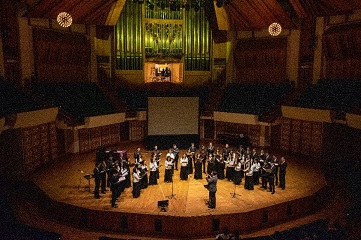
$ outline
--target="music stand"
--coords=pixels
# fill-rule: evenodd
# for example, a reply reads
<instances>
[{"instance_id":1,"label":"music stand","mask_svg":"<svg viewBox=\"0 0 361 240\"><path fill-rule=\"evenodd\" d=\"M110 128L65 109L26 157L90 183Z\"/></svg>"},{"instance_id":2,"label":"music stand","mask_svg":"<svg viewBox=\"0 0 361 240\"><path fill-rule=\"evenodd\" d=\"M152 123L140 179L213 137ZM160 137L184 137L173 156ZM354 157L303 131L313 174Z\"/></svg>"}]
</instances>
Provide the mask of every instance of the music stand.
<instances>
[{"instance_id":1,"label":"music stand","mask_svg":"<svg viewBox=\"0 0 361 240\"><path fill-rule=\"evenodd\" d=\"M159 207L161 212L166 212L169 205L169 200L160 200L162 201L158 201L158 209Z\"/></svg>"},{"instance_id":2,"label":"music stand","mask_svg":"<svg viewBox=\"0 0 361 240\"><path fill-rule=\"evenodd\" d=\"M91 174L88 174L84 175L84 178L88 180L88 186L89 192L91 192L90 185L90 180L92 177L92 175Z\"/></svg>"},{"instance_id":3,"label":"music stand","mask_svg":"<svg viewBox=\"0 0 361 240\"><path fill-rule=\"evenodd\" d=\"M174 171L172 174L172 193L169 197L168 195L167 198L172 199L174 199L172 198L177 199L175 197L174 190Z\"/></svg>"}]
</instances>

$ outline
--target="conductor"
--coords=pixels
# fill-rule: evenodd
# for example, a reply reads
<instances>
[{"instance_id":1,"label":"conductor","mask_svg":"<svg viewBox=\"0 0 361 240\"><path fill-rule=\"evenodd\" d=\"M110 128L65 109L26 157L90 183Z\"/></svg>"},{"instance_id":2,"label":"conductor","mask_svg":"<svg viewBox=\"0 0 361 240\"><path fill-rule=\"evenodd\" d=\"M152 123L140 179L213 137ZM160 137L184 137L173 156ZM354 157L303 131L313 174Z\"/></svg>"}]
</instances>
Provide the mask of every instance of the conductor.
<instances>
[{"instance_id":1,"label":"conductor","mask_svg":"<svg viewBox=\"0 0 361 240\"><path fill-rule=\"evenodd\" d=\"M208 184L206 185L209 192L209 196L208 207L209 209L213 209L216 208L216 200L217 182L218 178L217 177L217 173L216 171L212 171L210 175L209 173L206 178Z\"/></svg>"}]
</instances>

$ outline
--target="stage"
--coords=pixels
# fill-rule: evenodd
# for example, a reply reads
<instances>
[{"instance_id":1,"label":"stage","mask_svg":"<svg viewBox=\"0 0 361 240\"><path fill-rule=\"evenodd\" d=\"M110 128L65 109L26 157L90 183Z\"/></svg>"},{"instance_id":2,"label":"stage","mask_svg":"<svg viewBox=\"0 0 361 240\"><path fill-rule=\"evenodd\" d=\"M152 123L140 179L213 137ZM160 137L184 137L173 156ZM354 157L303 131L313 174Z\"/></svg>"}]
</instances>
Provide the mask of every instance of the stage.
<instances>
[{"instance_id":1,"label":"stage","mask_svg":"<svg viewBox=\"0 0 361 240\"><path fill-rule=\"evenodd\" d=\"M248 232L309 214L319 209L320 205L327 199L326 182L321 172L314 168L309 161L303 158L286 156L288 164L285 190L276 187L276 193L272 194L256 184L253 191L244 189L244 178L241 184L236 186L231 182L224 180L218 180L217 203L216 209L209 210L206 204L208 200L208 191L203 187L206 183L204 174L202 180L195 180L191 174L187 181L180 181L180 171L174 171L173 194L172 198L172 183L164 183L164 157L167 151L162 151L160 178L157 185L143 189L139 198L133 199L132 194L132 188L126 189L119 199L118 208L112 208L110 202L112 192L108 189L107 194L101 194L101 199L95 199L93 194L94 182L92 178L90 182L90 190L84 175L92 173L95 159L95 152L70 156L58 162L39 171L30 178L49 198L44 200L46 209L56 218L73 225L105 231L185 238L193 237L210 236L226 227L230 229L236 229L243 233ZM169 206L166 212L160 211L157 203L162 200L169 200ZM136 146L131 144L125 144L119 150L127 149L132 162L132 156ZM143 158L149 163L150 153L143 148ZM186 151L181 150L180 154ZM280 157L279 153L274 153Z\"/></svg>"}]
</instances>

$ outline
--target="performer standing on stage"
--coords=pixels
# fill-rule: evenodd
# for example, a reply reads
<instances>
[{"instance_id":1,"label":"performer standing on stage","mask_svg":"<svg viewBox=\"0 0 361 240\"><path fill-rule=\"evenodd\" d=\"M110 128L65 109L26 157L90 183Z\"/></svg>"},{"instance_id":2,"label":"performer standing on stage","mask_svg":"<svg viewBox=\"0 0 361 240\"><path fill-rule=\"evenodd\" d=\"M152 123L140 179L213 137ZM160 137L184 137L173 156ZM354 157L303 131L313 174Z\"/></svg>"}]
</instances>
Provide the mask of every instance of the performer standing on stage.
<instances>
[{"instance_id":1,"label":"performer standing on stage","mask_svg":"<svg viewBox=\"0 0 361 240\"><path fill-rule=\"evenodd\" d=\"M188 157L188 161L187 168L188 174L193 174L193 165L194 151L193 154L189 148L186 154L187 159Z\"/></svg>"},{"instance_id":2,"label":"performer standing on stage","mask_svg":"<svg viewBox=\"0 0 361 240\"><path fill-rule=\"evenodd\" d=\"M99 163L95 163L95 167L93 171L95 184L94 195L94 196L96 199L100 199L99 191L101 180L101 169L100 171L101 162Z\"/></svg>"},{"instance_id":3,"label":"performer standing on stage","mask_svg":"<svg viewBox=\"0 0 361 240\"><path fill-rule=\"evenodd\" d=\"M209 142L209 144L207 148L207 153L208 157L210 153L213 157L213 155L215 150L214 149L213 143L211 142Z\"/></svg>"},{"instance_id":4,"label":"performer standing on stage","mask_svg":"<svg viewBox=\"0 0 361 240\"><path fill-rule=\"evenodd\" d=\"M215 160L212 154L209 154L207 160L207 173L210 174L211 172L216 170L215 167Z\"/></svg>"},{"instance_id":5,"label":"performer standing on stage","mask_svg":"<svg viewBox=\"0 0 361 240\"><path fill-rule=\"evenodd\" d=\"M286 183L285 179L286 173L287 163L284 157L281 157L281 161L279 165L279 174L280 182L279 186L283 191L285 188L285 183Z\"/></svg>"},{"instance_id":6,"label":"performer standing on stage","mask_svg":"<svg viewBox=\"0 0 361 240\"><path fill-rule=\"evenodd\" d=\"M166 183L172 182L172 174L173 162L169 156L168 156L165 161L165 169L164 182L168 182Z\"/></svg>"},{"instance_id":7,"label":"performer standing on stage","mask_svg":"<svg viewBox=\"0 0 361 240\"><path fill-rule=\"evenodd\" d=\"M135 162L138 163L139 162L139 158L141 154L140 149L140 147L137 147L136 152L135 150L133 157L134 155Z\"/></svg>"},{"instance_id":8,"label":"performer standing on stage","mask_svg":"<svg viewBox=\"0 0 361 240\"><path fill-rule=\"evenodd\" d=\"M204 173L206 173L206 159L207 157L206 152L207 152L205 147L206 146L202 145L200 151L200 156L202 160L203 172Z\"/></svg>"},{"instance_id":9,"label":"performer standing on stage","mask_svg":"<svg viewBox=\"0 0 361 240\"><path fill-rule=\"evenodd\" d=\"M173 144L172 153L173 151L174 159L174 164L175 170L178 170L178 166L179 152L179 148L175 145L177 144Z\"/></svg>"},{"instance_id":10,"label":"performer standing on stage","mask_svg":"<svg viewBox=\"0 0 361 240\"><path fill-rule=\"evenodd\" d=\"M202 179L202 159L200 153L197 153L195 159L195 170L194 179Z\"/></svg>"},{"instance_id":11,"label":"performer standing on stage","mask_svg":"<svg viewBox=\"0 0 361 240\"><path fill-rule=\"evenodd\" d=\"M197 150L197 148L196 148L194 143L191 143L191 145L188 150L189 150L189 151L192 155L191 154L192 158L192 162L195 162L195 154Z\"/></svg>"},{"instance_id":12,"label":"performer standing on stage","mask_svg":"<svg viewBox=\"0 0 361 240\"><path fill-rule=\"evenodd\" d=\"M232 153L231 156L230 154L227 160L226 177L229 181L233 181L234 179L234 170L236 158L236 153Z\"/></svg>"},{"instance_id":13,"label":"performer standing on stage","mask_svg":"<svg viewBox=\"0 0 361 240\"><path fill-rule=\"evenodd\" d=\"M240 185L242 181L243 175L244 173L242 169L242 164L240 159L238 159L235 165L234 170L234 184L236 185Z\"/></svg>"},{"instance_id":14,"label":"performer standing on stage","mask_svg":"<svg viewBox=\"0 0 361 240\"><path fill-rule=\"evenodd\" d=\"M214 171L212 171L210 175L209 173L206 178L208 184L207 188L209 192L209 197L208 206L211 210L212 209L216 208L216 200L217 182L218 178L217 177L217 173Z\"/></svg>"},{"instance_id":15,"label":"performer standing on stage","mask_svg":"<svg viewBox=\"0 0 361 240\"><path fill-rule=\"evenodd\" d=\"M259 162L259 158L257 158L259 157L255 158L252 166L253 174L253 181L254 185L259 185L259 180L260 174L259 169L260 171L261 166Z\"/></svg>"},{"instance_id":16,"label":"performer standing on stage","mask_svg":"<svg viewBox=\"0 0 361 240\"><path fill-rule=\"evenodd\" d=\"M154 155L151 159L150 166L150 172L149 181L149 185L157 185L157 170L159 171L158 165L156 159L155 161L155 157Z\"/></svg>"},{"instance_id":17,"label":"performer standing on stage","mask_svg":"<svg viewBox=\"0 0 361 240\"><path fill-rule=\"evenodd\" d=\"M245 181L244 188L248 190L254 190L253 177L253 170L251 166L251 162L248 162L247 165L247 167L245 171Z\"/></svg>"},{"instance_id":18,"label":"performer standing on stage","mask_svg":"<svg viewBox=\"0 0 361 240\"><path fill-rule=\"evenodd\" d=\"M275 178L276 172L277 170L274 162L271 162L271 166L268 181L269 179L269 183L270 189L269 191L273 194L275 193Z\"/></svg>"},{"instance_id":19,"label":"performer standing on stage","mask_svg":"<svg viewBox=\"0 0 361 240\"><path fill-rule=\"evenodd\" d=\"M146 189L148 186L148 173L147 175L148 170L146 161L144 160L141 165L140 172L141 170L141 189Z\"/></svg>"},{"instance_id":20,"label":"performer standing on stage","mask_svg":"<svg viewBox=\"0 0 361 240\"><path fill-rule=\"evenodd\" d=\"M223 159L226 160L230 154L231 152L231 148L229 148L229 144L227 143L226 143L224 148L223 149L222 153L223 155Z\"/></svg>"},{"instance_id":21,"label":"performer standing on stage","mask_svg":"<svg viewBox=\"0 0 361 240\"><path fill-rule=\"evenodd\" d=\"M278 174L278 160L276 156L274 155L273 154L272 161L274 164L275 168L274 172L275 171L274 175L275 179L275 185L278 185L279 181Z\"/></svg>"},{"instance_id":22,"label":"performer standing on stage","mask_svg":"<svg viewBox=\"0 0 361 240\"><path fill-rule=\"evenodd\" d=\"M133 193L133 198L138 198L140 196L141 188L141 182L140 184L141 179L140 172L138 167L136 164L133 169L133 188L132 195Z\"/></svg>"},{"instance_id":23,"label":"performer standing on stage","mask_svg":"<svg viewBox=\"0 0 361 240\"><path fill-rule=\"evenodd\" d=\"M181 180L187 180L188 178L188 160L189 162L187 155L185 154L184 153L180 160L181 166L180 176Z\"/></svg>"}]
</instances>

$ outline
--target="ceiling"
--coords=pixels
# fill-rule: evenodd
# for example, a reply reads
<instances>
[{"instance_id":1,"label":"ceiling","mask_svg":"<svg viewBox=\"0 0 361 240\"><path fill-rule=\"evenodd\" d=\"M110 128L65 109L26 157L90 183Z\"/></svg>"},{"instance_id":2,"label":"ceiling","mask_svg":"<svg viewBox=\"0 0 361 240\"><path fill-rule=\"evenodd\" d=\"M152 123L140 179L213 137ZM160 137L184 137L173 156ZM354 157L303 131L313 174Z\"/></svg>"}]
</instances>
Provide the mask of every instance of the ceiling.
<instances>
[{"instance_id":1,"label":"ceiling","mask_svg":"<svg viewBox=\"0 0 361 240\"><path fill-rule=\"evenodd\" d=\"M212 8L211 14L217 22L214 26L221 30L258 30L267 28L273 22L278 22L285 28L297 28L300 19L309 17L330 16L344 14L352 14L354 10L361 9L361 0L213 0L205 0L208 9ZM35 18L56 19L58 13L65 11L72 15L74 23L94 25L115 25L126 0L18 0L26 7L23 16L28 17Z\"/></svg>"}]
</instances>

